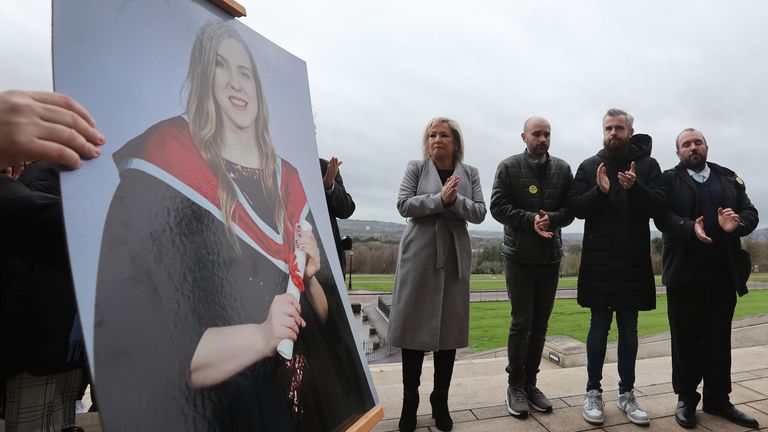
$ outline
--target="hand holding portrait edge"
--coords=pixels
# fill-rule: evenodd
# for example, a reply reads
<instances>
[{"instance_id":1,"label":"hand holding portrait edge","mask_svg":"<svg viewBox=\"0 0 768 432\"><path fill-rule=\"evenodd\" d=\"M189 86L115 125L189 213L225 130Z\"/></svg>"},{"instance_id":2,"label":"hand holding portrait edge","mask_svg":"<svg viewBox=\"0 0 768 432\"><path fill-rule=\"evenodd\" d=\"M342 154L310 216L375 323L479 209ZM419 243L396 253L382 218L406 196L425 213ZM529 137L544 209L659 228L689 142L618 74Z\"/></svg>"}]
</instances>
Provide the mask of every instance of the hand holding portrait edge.
<instances>
[{"instance_id":1,"label":"hand holding portrait edge","mask_svg":"<svg viewBox=\"0 0 768 432\"><path fill-rule=\"evenodd\" d=\"M12 90L0 93L0 160L3 165L11 165L18 162L45 160L60 163L74 169L83 165L79 157L92 158L100 156L101 152L98 146L104 144L105 138L95 127L95 122L88 112L72 98L56 93Z\"/></svg>"}]
</instances>

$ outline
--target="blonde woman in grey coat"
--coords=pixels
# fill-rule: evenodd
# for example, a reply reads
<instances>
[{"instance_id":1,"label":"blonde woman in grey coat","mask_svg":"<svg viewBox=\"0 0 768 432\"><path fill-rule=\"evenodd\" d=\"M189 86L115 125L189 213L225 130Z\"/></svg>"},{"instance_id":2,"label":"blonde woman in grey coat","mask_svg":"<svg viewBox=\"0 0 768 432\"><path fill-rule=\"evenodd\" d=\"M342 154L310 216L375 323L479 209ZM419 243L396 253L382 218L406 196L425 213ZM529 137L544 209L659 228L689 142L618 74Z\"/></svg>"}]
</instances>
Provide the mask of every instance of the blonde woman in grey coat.
<instances>
[{"instance_id":1,"label":"blonde woman in grey coat","mask_svg":"<svg viewBox=\"0 0 768 432\"><path fill-rule=\"evenodd\" d=\"M391 345L402 348L404 397L399 427L401 431L414 431L419 398L418 390L425 351L434 352L434 389L429 398L437 429L451 431L453 423L449 413L447 400L456 349L468 346L471 246L466 222L481 223L486 215L478 170L462 162L464 149L461 131L457 121L438 116L427 124L423 139L423 160L409 161L399 192L397 206L400 214L409 219L400 244L389 331Z\"/></svg>"}]
</instances>

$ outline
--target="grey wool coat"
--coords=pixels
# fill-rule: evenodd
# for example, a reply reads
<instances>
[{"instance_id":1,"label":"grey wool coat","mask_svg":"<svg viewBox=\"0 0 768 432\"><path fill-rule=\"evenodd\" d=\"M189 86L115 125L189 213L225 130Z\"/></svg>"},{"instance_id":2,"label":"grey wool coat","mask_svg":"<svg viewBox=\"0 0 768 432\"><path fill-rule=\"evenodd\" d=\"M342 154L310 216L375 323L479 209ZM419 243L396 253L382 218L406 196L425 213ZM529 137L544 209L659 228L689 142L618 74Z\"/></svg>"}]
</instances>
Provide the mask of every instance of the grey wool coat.
<instances>
[{"instance_id":1,"label":"grey wool coat","mask_svg":"<svg viewBox=\"0 0 768 432\"><path fill-rule=\"evenodd\" d=\"M468 346L469 297L471 254L470 238L467 229L467 221L477 224L484 220L486 213L478 171L475 167L457 161L453 174L460 177L457 199L451 206L444 206L441 199L442 184L436 167L431 159L409 161L398 195L397 206L400 214L409 219L400 243L388 335L389 342L396 347L426 351L449 350Z\"/></svg>"}]
</instances>

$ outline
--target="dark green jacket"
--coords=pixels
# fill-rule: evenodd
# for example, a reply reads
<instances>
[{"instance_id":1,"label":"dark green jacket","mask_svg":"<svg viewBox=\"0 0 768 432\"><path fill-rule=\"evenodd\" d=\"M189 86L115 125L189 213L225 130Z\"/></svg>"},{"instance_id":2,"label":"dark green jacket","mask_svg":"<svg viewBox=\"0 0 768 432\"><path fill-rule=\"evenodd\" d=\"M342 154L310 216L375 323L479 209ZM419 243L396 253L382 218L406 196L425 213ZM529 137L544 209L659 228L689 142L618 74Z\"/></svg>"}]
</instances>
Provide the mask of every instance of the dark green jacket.
<instances>
[{"instance_id":1,"label":"dark green jacket","mask_svg":"<svg viewBox=\"0 0 768 432\"><path fill-rule=\"evenodd\" d=\"M563 256L561 232L560 228L567 226L573 221L573 216L569 215L566 209L566 200L573 176L569 165L561 159L547 155L547 169L544 182L539 184L536 174L536 160L526 152L506 158L500 163L496 172L491 198L490 209L492 217L504 225L504 239L501 253L506 257L517 261L536 263L558 263ZM537 234L534 229L534 216L543 209L550 217L550 230L556 234L552 239L546 239Z\"/></svg>"}]
</instances>

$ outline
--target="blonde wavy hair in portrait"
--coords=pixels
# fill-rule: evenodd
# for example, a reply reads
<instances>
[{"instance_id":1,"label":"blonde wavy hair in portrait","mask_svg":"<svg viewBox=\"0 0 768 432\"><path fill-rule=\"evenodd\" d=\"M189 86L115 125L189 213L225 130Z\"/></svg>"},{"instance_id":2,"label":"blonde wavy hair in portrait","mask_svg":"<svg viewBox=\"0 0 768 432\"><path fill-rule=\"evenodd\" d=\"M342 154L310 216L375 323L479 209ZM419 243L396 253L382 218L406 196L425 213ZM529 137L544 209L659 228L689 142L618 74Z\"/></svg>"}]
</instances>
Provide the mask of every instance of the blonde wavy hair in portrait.
<instances>
[{"instance_id":1,"label":"blonde wavy hair in portrait","mask_svg":"<svg viewBox=\"0 0 768 432\"><path fill-rule=\"evenodd\" d=\"M198 33L192 49L186 83L188 97L186 106L190 131L206 163L219 180L220 206L224 214L227 230L237 249L232 228L232 217L237 200L237 196L234 185L227 175L222 151L220 113L214 97L214 77L217 53L222 42L227 39L234 39L243 46L248 54L257 91L256 146L260 156L262 175L262 186L265 193L275 204L274 216L276 224L281 232L283 227L284 206L276 180L277 157L275 153L268 127L268 111L258 70L248 45L235 29L224 22L212 21L203 26Z\"/></svg>"},{"instance_id":2,"label":"blonde wavy hair in portrait","mask_svg":"<svg viewBox=\"0 0 768 432\"><path fill-rule=\"evenodd\" d=\"M434 117L426 126L423 137L423 156L425 160L430 158L429 147L429 134L432 127L439 123L445 123L452 130L454 144L456 145L456 149L454 153L454 161L462 162L464 154L463 137L460 126L455 120L445 117Z\"/></svg>"}]
</instances>

